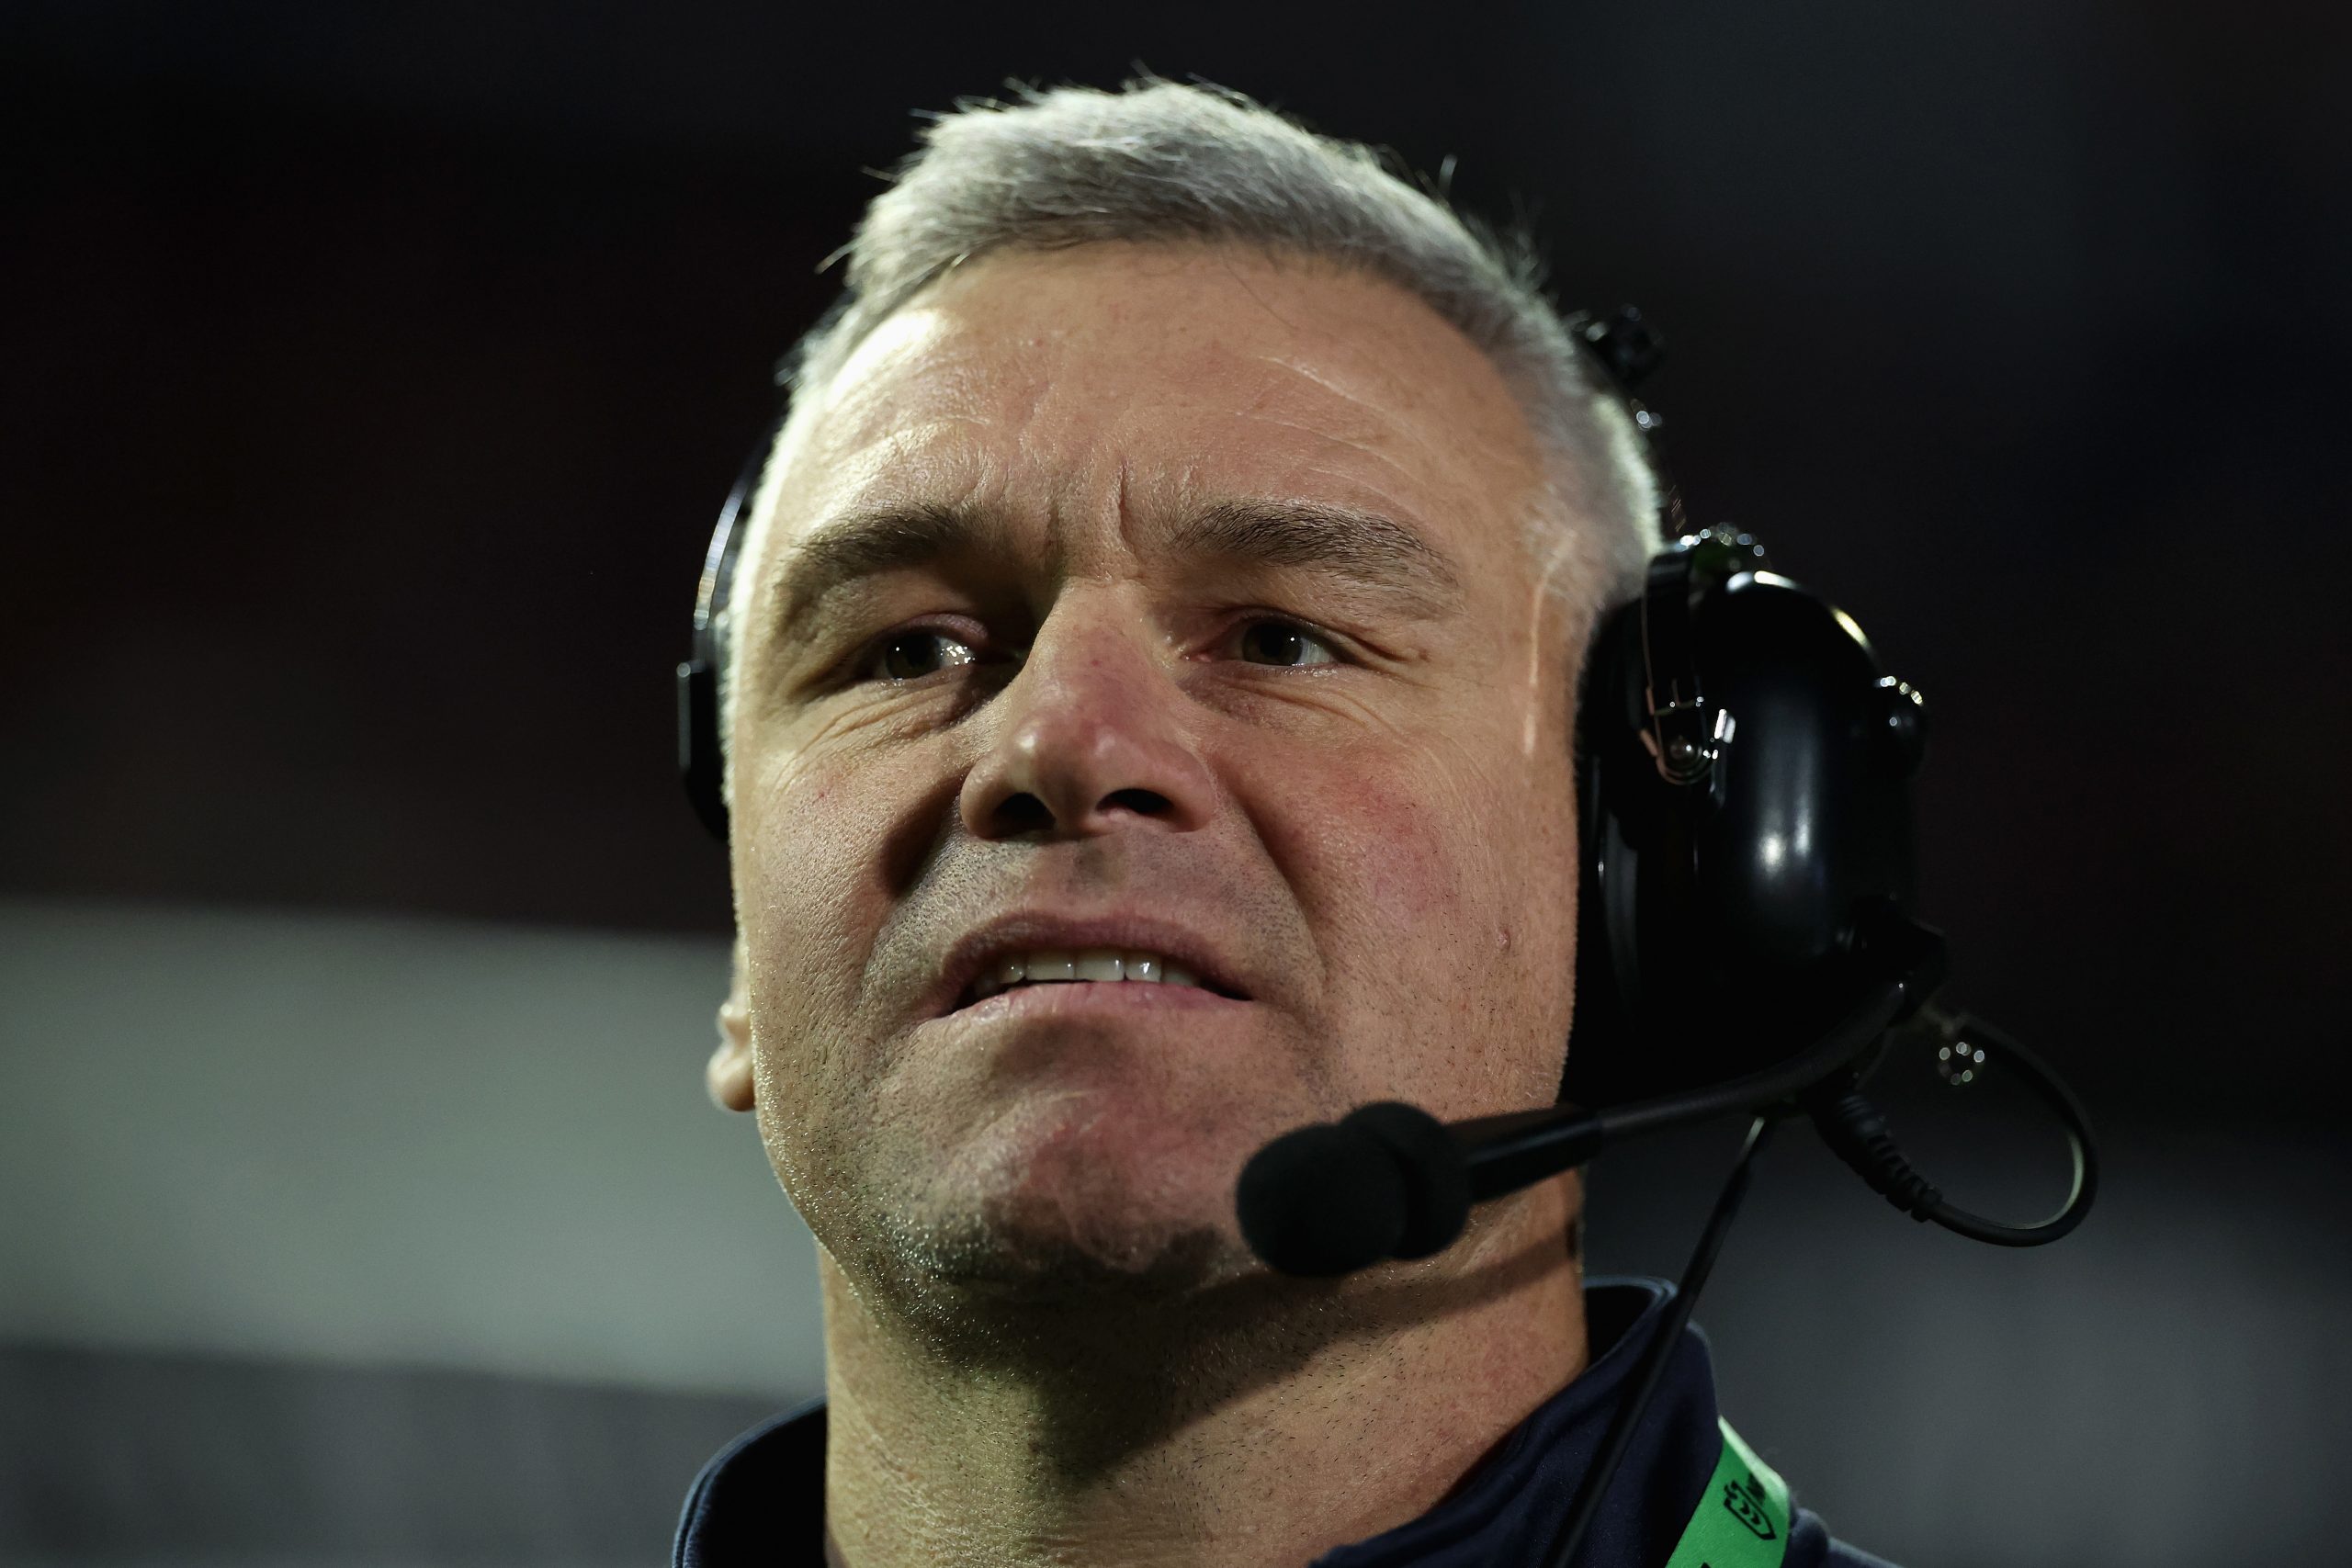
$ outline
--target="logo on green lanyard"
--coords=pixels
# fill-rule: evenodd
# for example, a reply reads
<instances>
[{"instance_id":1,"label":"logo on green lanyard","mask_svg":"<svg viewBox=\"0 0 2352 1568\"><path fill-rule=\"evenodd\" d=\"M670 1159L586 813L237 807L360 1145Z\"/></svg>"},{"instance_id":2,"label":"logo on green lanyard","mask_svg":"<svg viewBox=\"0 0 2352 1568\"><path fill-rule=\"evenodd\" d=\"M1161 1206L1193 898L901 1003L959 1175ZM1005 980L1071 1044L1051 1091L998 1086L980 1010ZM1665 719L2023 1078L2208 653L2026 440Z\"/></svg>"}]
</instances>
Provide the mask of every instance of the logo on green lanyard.
<instances>
[{"instance_id":1,"label":"logo on green lanyard","mask_svg":"<svg viewBox=\"0 0 2352 1568\"><path fill-rule=\"evenodd\" d=\"M1777 1568L1784 1556L1791 1507L1787 1488L1781 1478L1754 1454L1725 1421L1718 1420L1724 1444L1719 1461L1666 1568Z\"/></svg>"}]
</instances>

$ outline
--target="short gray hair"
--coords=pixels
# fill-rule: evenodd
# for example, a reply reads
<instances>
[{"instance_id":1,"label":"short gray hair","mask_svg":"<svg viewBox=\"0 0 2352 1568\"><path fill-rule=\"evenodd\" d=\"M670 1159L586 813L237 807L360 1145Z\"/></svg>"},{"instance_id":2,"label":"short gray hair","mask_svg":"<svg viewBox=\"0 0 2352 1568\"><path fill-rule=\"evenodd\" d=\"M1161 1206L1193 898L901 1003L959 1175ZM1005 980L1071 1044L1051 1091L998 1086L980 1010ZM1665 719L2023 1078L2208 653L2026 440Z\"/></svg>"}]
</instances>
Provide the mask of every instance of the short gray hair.
<instances>
[{"instance_id":1,"label":"short gray hair","mask_svg":"<svg viewBox=\"0 0 2352 1568\"><path fill-rule=\"evenodd\" d=\"M1535 556L1586 627L1603 608L1635 592L1646 561L1658 547L1658 485L1623 400L1596 379L1565 318L1544 293L1542 260L1524 233L1496 231L1455 212L1442 194L1408 180L1372 147L1321 136L1236 92L1145 77L1113 92L1076 87L1021 90L1013 103L973 102L935 118L835 258L847 257L845 296L786 359L780 377L796 399L827 384L876 327L945 272L991 251L1067 248L1099 242L1226 242L1336 263L1385 280L1419 298L1491 358L1515 393L1547 461L1548 515L1529 519Z\"/></svg>"}]
</instances>

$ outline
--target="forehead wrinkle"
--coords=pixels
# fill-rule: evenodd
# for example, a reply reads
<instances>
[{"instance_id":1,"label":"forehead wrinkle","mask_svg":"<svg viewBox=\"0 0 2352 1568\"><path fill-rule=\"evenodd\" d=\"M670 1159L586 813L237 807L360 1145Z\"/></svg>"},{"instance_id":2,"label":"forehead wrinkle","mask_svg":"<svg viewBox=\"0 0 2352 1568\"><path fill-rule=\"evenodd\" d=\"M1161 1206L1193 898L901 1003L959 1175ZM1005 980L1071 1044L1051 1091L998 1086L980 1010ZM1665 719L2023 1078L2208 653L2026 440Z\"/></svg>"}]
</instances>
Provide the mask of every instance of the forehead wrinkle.
<instances>
[{"instance_id":1,"label":"forehead wrinkle","mask_svg":"<svg viewBox=\"0 0 2352 1568\"><path fill-rule=\"evenodd\" d=\"M1356 395L1327 376L1319 373L1299 361L1273 355L1261 353L1251 355L1254 360L1290 373L1348 402L1367 408L1377 413L1382 412L1377 404Z\"/></svg>"},{"instance_id":2,"label":"forehead wrinkle","mask_svg":"<svg viewBox=\"0 0 2352 1568\"><path fill-rule=\"evenodd\" d=\"M1340 447L1355 463L1341 462L1337 478L1377 490L1385 489L1357 465L1374 464L1409 492L1427 493L1430 485L1458 482L1444 455L1417 422L1374 400L1353 396L1306 368L1265 355L1258 359L1293 372L1315 389L1314 393L1284 395L1272 386L1261 389L1246 408L1236 410L1233 419L1301 436L1323 448ZM1316 471L1331 472L1323 461L1303 457ZM1326 400L1329 395L1343 399L1344 410L1332 410ZM1328 416L1344 412L1350 417L1332 419Z\"/></svg>"},{"instance_id":3,"label":"forehead wrinkle","mask_svg":"<svg viewBox=\"0 0 2352 1568\"><path fill-rule=\"evenodd\" d=\"M993 422L983 414L964 412L920 410L911 417L869 421L865 428L841 433L823 432L800 460L820 471L807 499L817 511L838 508L845 513L883 509L889 502L841 503L841 500L902 489L906 474L935 470L944 462L952 468L965 454L956 444L963 431L988 432Z\"/></svg>"},{"instance_id":4,"label":"forehead wrinkle","mask_svg":"<svg viewBox=\"0 0 2352 1568\"><path fill-rule=\"evenodd\" d=\"M1270 366L1303 380L1328 396L1338 399L1371 420L1374 426L1401 436L1425 450L1431 446L1414 422L1403 418L1382 399L1361 396L1329 376L1302 362L1261 353L1251 356L1256 362ZM1274 398L1274 389L1269 387L1257 397L1249 412L1253 414Z\"/></svg>"},{"instance_id":5,"label":"forehead wrinkle","mask_svg":"<svg viewBox=\"0 0 2352 1568\"><path fill-rule=\"evenodd\" d=\"M888 367L854 388L842 389L819 416L805 458L818 475L816 493L841 498L890 483L898 473L943 461L955 468L993 464L1005 448L1021 449L1053 389L1050 376L986 365L982 355L951 333L933 334L941 352L939 362L917 367L903 363Z\"/></svg>"},{"instance_id":6,"label":"forehead wrinkle","mask_svg":"<svg viewBox=\"0 0 2352 1568\"><path fill-rule=\"evenodd\" d=\"M1425 479L1411 468L1363 440L1351 436L1336 434L1317 427L1252 412L1244 412L1235 416L1239 420L1296 432L1326 446L1339 446L1381 467L1406 482L1408 487L1417 487ZM1378 488L1366 477L1323 468L1318 464L1317 470L1372 488Z\"/></svg>"}]
</instances>

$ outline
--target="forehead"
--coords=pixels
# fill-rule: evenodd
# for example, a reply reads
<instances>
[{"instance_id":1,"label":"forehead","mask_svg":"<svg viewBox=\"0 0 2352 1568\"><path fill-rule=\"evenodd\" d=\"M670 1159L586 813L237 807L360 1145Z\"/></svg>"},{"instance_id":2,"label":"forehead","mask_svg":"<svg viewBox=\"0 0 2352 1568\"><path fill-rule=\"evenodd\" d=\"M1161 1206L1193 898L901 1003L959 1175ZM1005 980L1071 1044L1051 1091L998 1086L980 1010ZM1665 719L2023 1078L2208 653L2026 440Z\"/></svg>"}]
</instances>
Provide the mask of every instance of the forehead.
<instances>
[{"instance_id":1,"label":"forehead","mask_svg":"<svg viewBox=\"0 0 2352 1568\"><path fill-rule=\"evenodd\" d=\"M1059 252L996 254L948 275L880 324L794 423L778 471L772 527L786 539L840 513L907 501L983 502L1012 514L1076 522L1131 506L1240 495L1321 500L1410 518L1442 536L1430 541L1472 563L1499 549L1517 561L1520 519L1543 482L1538 451L1517 400L1491 360L1418 298L1385 281L1310 260L1271 257L1230 247L1096 244Z\"/></svg>"}]
</instances>

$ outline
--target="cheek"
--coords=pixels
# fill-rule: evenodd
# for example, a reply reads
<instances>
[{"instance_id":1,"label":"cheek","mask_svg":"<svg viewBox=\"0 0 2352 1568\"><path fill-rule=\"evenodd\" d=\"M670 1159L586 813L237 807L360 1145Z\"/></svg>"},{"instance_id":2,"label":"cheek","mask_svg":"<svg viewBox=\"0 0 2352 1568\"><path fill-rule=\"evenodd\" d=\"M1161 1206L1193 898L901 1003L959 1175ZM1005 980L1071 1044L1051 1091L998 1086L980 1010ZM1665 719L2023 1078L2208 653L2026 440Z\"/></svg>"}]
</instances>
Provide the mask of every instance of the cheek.
<instances>
[{"instance_id":1,"label":"cheek","mask_svg":"<svg viewBox=\"0 0 2352 1568\"><path fill-rule=\"evenodd\" d=\"M1428 755L1405 762L1392 750L1334 772L1316 791L1294 790L1274 846L1329 964L1336 1034L1362 1043L1351 1073L1360 1088L1410 1089L1408 1098L1462 1115L1547 1098L1566 1035L1573 970L1575 812L1565 767L1558 779Z\"/></svg>"},{"instance_id":2,"label":"cheek","mask_svg":"<svg viewBox=\"0 0 2352 1568\"><path fill-rule=\"evenodd\" d=\"M869 1120L846 1109L869 1091L856 1015L862 978L888 906L876 847L889 832L889 803L852 784L847 769L801 750L738 774L732 862L737 909L748 969L756 1108L764 1145L779 1178L806 1214L822 1213L842 1156L838 1144L842 1129Z\"/></svg>"},{"instance_id":3,"label":"cheek","mask_svg":"<svg viewBox=\"0 0 2352 1568\"><path fill-rule=\"evenodd\" d=\"M1391 923L1458 948L1515 945L1521 924L1555 925L1573 903L1574 832L1573 786L1566 775L1538 777L1514 766L1489 768L1464 756L1402 759L1390 752L1358 759L1325 782L1322 809L1300 812L1296 841L1317 863L1317 880Z\"/></svg>"},{"instance_id":4,"label":"cheek","mask_svg":"<svg viewBox=\"0 0 2352 1568\"><path fill-rule=\"evenodd\" d=\"M1477 880L1463 861L1468 848L1453 829L1455 814L1428 788L1417 788L1396 776L1369 771L1352 775L1344 808L1324 819L1317 847L1329 869L1323 880L1367 917L1401 930L1451 929L1476 902Z\"/></svg>"},{"instance_id":5,"label":"cheek","mask_svg":"<svg viewBox=\"0 0 2352 1568\"><path fill-rule=\"evenodd\" d=\"M824 765L788 763L747 771L739 780L732 861L739 927L743 934L763 1051L787 1050L812 1026L845 1015L886 904L875 871L874 846L888 828L887 809L846 786L846 780Z\"/></svg>"}]
</instances>

